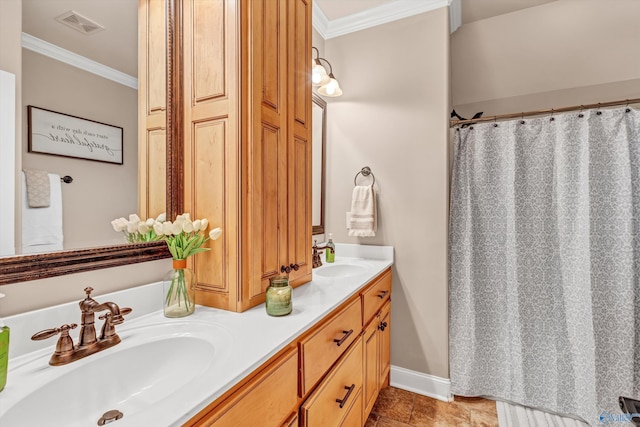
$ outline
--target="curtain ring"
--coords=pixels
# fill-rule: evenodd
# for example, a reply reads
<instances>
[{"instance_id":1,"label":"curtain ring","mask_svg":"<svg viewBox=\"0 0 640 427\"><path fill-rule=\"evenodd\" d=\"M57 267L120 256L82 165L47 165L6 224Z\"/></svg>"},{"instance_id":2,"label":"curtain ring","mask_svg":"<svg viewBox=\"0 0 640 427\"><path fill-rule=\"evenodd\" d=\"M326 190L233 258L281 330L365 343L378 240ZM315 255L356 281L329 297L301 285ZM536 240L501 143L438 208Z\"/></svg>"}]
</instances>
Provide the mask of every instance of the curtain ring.
<instances>
[{"instance_id":1,"label":"curtain ring","mask_svg":"<svg viewBox=\"0 0 640 427\"><path fill-rule=\"evenodd\" d=\"M584 108L584 107L585 106L581 105L580 112L578 116L579 118L583 118L584 116L583 112Z\"/></svg>"},{"instance_id":2,"label":"curtain ring","mask_svg":"<svg viewBox=\"0 0 640 427\"><path fill-rule=\"evenodd\" d=\"M598 115L598 116L602 114L602 111L600 111L601 105L601 103L598 103L598 106L596 111L596 115Z\"/></svg>"},{"instance_id":3,"label":"curtain ring","mask_svg":"<svg viewBox=\"0 0 640 427\"><path fill-rule=\"evenodd\" d=\"M521 119L520 123L521 125L525 124L524 117L524 112L521 112Z\"/></svg>"},{"instance_id":4,"label":"curtain ring","mask_svg":"<svg viewBox=\"0 0 640 427\"><path fill-rule=\"evenodd\" d=\"M497 118L498 117L494 116L494 122L493 127L495 127L493 128L498 127L497 120Z\"/></svg>"},{"instance_id":5,"label":"curtain ring","mask_svg":"<svg viewBox=\"0 0 640 427\"><path fill-rule=\"evenodd\" d=\"M550 120L551 122L555 120L554 116L553 118L554 113L554 109L552 107L551 111L551 115Z\"/></svg>"},{"instance_id":6,"label":"curtain ring","mask_svg":"<svg viewBox=\"0 0 640 427\"><path fill-rule=\"evenodd\" d=\"M627 98L626 102L627 100L625 112L628 113L632 110L628 107L629 105L629 101Z\"/></svg>"}]
</instances>

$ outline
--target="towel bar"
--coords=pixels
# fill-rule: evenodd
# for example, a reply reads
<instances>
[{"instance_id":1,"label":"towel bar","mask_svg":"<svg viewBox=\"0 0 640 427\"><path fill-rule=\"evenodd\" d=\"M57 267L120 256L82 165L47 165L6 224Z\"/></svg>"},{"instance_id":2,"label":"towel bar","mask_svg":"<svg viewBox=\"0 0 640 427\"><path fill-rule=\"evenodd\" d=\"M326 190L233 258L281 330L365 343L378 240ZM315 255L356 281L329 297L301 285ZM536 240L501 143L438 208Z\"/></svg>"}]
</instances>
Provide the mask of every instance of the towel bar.
<instances>
[{"instance_id":1,"label":"towel bar","mask_svg":"<svg viewBox=\"0 0 640 427\"><path fill-rule=\"evenodd\" d=\"M70 176L66 175L66 176L60 178L61 181L68 184L72 182L73 182L73 178Z\"/></svg>"},{"instance_id":2,"label":"towel bar","mask_svg":"<svg viewBox=\"0 0 640 427\"><path fill-rule=\"evenodd\" d=\"M370 168L371 167L365 166L358 172L357 173L354 178L354 185L358 186L357 185L357 179L358 175L362 174L364 177L371 176L373 180L372 185L376 184L375 183L375 176L372 172Z\"/></svg>"}]
</instances>

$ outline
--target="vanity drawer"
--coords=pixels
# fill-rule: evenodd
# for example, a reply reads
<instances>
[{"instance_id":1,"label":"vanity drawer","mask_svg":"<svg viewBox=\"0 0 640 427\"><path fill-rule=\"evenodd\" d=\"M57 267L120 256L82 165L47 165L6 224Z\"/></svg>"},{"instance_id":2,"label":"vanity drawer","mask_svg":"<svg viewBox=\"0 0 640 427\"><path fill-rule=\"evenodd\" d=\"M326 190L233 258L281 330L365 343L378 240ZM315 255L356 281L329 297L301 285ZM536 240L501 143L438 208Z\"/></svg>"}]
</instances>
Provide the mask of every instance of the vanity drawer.
<instances>
[{"instance_id":1,"label":"vanity drawer","mask_svg":"<svg viewBox=\"0 0 640 427\"><path fill-rule=\"evenodd\" d=\"M362 337L358 339L301 407L301 427L330 427L339 426L344 423L350 425L361 425L362 410L361 393L363 377L362 372L362 362L363 352Z\"/></svg>"},{"instance_id":2,"label":"vanity drawer","mask_svg":"<svg viewBox=\"0 0 640 427\"><path fill-rule=\"evenodd\" d=\"M352 303L314 332L300 341L299 345L301 357L301 396L305 395L322 377L349 346L359 336L362 329L361 324L361 307L359 299L355 299Z\"/></svg>"},{"instance_id":3,"label":"vanity drawer","mask_svg":"<svg viewBox=\"0 0 640 427\"><path fill-rule=\"evenodd\" d=\"M363 326L367 324L380 309L386 301L390 299L392 284L392 276L391 271L389 268L377 278L374 283L361 293L362 307L362 314L363 312L362 322Z\"/></svg>"}]
</instances>

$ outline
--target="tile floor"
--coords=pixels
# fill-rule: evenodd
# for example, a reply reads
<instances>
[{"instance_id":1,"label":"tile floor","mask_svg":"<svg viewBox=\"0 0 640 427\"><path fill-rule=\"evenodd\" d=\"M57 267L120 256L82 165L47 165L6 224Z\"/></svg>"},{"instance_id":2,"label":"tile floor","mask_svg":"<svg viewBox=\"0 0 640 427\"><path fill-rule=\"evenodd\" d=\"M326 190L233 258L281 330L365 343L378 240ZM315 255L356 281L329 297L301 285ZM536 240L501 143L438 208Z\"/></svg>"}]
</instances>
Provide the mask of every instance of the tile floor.
<instances>
[{"instance_id":1,"label":"tile floor","mask_svg":"<svg viewBox=\"0 0 640 427\"><path fill-rule=\"evenodd\" d=\"M498 421L495 401L479 398L467 398L456 396L453 402L448 403L392 387L386 387L381 392L364 427L498 427Z\"/></svg>"}]
</instances>

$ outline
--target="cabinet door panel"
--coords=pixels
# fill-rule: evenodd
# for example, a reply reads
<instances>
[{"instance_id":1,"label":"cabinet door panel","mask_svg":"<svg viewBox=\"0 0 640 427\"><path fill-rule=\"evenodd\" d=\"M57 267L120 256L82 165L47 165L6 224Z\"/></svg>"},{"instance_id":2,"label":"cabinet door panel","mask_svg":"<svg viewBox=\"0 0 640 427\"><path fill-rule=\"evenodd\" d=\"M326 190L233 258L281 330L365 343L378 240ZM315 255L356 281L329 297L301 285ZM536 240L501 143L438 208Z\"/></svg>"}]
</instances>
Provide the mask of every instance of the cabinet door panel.
<instances>
[{"instance_id":1,"label":"cabinet door panel","mask_svg":"<svg viewBox=\"0 0 640 427\"><path fill-rule=\"evenodd\" d=\"M378 394L379 386L379 335L377 318L375 318L367 327L364 334L363 371L364 375L363 384L363 394L365 414L367 417L374 405Z\"/></svg>"},{"instance_id":2,"label":"cabinet door panel","mask_svg":"<svg viewBox=\"0 0 640 427\"><path fill-rule=\"evenodd\" d=\"M389 381L389 375L391 362L390 359L390 348L391 318L390 314L391 308L391 303L387 302L383 308L380 317L380 323L385 327L380 330L379 338L380 348L379 387L382 388L388 385Z\"/></svg>"}]
</instances>

